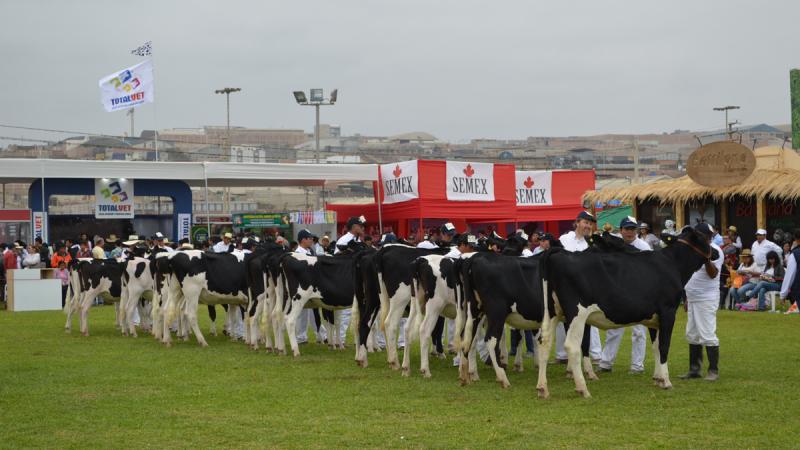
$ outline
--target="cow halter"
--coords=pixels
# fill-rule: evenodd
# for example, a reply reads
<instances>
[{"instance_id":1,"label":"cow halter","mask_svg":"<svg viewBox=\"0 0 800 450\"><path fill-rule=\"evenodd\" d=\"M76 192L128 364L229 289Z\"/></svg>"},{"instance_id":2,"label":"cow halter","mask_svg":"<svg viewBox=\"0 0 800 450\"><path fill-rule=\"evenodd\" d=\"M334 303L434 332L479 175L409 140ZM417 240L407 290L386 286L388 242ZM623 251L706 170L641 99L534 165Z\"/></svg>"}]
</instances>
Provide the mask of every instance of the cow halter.
<instances>
[{"instance_id":1,"label":"cow halter","mask_svg":"<svg viewBox=\"0 0 800 450\"><path fill-rule=\"evenodd\" d=\"M678 241L677 242L684 244L691 248L694 251L705 259L710 261L712 254L712 249L710 246L708 254L703 253L700 249L693 244L686 240L681 238L680 238L676 240Z\"/></svg>"}]
</instances>

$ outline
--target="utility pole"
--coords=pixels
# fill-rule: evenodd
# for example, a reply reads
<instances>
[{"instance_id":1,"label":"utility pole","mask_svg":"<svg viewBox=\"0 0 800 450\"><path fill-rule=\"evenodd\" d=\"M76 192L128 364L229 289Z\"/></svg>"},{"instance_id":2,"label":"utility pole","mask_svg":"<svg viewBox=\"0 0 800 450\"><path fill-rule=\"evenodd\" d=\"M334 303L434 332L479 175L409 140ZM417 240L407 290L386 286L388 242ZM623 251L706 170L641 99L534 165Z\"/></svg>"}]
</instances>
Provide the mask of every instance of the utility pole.
<instances>
[{"instance_id":1,"label":"utility pole","mask_svg":"<svg viewBox=\"0 0 800 450\"><path fill-rule=\"evenodd\" d=\"M129 135L132 139L134 136L134 116L135 108L130 108L127 113L130 117L130 133Z\"/></svg>"},{"instance_id":2,"label":"utility pole","mask_svg":"<svg viewBox=\"0 0 800 450\"><path fill-rule=\"evenodd\" d=\"M724 111L725 115L725 124L724 128L728 135L728 139L732 141L732 125L733 125L739 122L731 123L728 120L728 110L737 110L741 107L732 105L721 107L714 107L713 110L716 111Z\"/></svg>"},{"instance_id":3,"label":"utility pole","mask_svg":"<svg viewBox=\"0 0 800 450\"><path fill-rule=\"evenodd\" d=\"M226 94L226 136L224 150L225 158L230 162L231 156L231 148L230 125L230 94L241 91L241 88L234 88L226 87L219 90L215 90L216 94ZM230 188L226 186L224 194L225 206L229 215L231 213L230 202Z\"/></svg>"},{"instance_id":4,"label":"utility pole","mask_svg":"<svg viewBox=\"0 0 800 450\"><path fill-rule=\"evenodd\" d=\"M334 89L330 94L329 99L326 101L323 94L323 89L317 88L310 90L308 98L304 91L294 91L293 94L297 103L304 106L314 106L316 111L315 132L315 163L319 164L320 152L320 106L331 106L335 104L338 99L338 89Z\"/></svg>"},{"instance_id":5,"label":"utility pole","mask_svg":"<svg viewBox=\"0 0 800 450\"><path fill-rule=\"evenodd\" d=\"M228 160L230 160L230 146L231 148L230 141L230 94L241 91L241 88L234 88L226 87L215 91L216 94L226 94L226 142L224 146L224 153Z\"/></svg>"}]
</instances>

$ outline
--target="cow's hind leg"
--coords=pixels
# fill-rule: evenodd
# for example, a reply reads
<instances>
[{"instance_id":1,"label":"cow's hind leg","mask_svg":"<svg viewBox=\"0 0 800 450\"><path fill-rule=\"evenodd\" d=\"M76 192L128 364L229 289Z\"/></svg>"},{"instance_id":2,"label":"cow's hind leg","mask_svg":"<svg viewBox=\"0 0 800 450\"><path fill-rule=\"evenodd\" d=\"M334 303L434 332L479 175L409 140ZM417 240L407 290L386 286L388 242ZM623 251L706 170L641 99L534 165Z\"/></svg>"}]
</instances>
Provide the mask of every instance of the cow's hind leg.
<instances>
[{"instance_id":1,"label":"cow's hind leg","mask_svg":"<svg viewBox=\"0 0 800 450\"><path fill-rule=\"evenodd\" d=\"M539 334L539 343L536 355L538 359L538 373L537 390L539 398L549 398L549 391L547 383L547 366L552 347L552 343L555 329L558 323L558 317L549 317L549 314L545 314L542 331Z\"/></svg>"},{"instance_id":2,"label":"cow's hind leg","mask_svg":"<svg viewBox=\"0 0 800 450\"><path fill-rule=\"evenodd\" d=\"M575 382L575 387L576 391L586 398L591 396L586 384L581 365L582 348L585 332L585 325L589 314L588 310L579 304L578 307L578 313L575 318L570 321L568 316L564 326L568 326L567 334L565 342L565 349L568 354L568 365Z\"/></svg>"},{"instance_id":3,"label":"cow's hind leg","mask_svg":"<svg viewBox=\"0 0 800 450\"><path fill-rule=\"evenodd\" d=\"M399 327L400 320L408 303L408 299L401 298L390 299L389 312L384 325L387 344L387 362L392 369L396 370L400 369L400 365L397 353L397 334Z\"/></svg>"},{"instance_id":4,"label":"cow's hind leg","mask_svg":"<svg viewBox=\"0 0 800 450\"><path fill-rule=\"evenodd\" d=\"M659 374L661 379L656 381L656 385L664 389L671 389L672 385L669 378L668 363L668 357L675 316L675 310L671 310L659 315L659 328L657 336L658 348L657 362L660 366L660 370Z\"/></svg>"},{"instance_id":5,"label":"cow's hind leg","mask_svg":"<svg viewBox=\"0 0 800 450\"><path fill-rule=\"evenodd\" d=\"M199 303L200 289L193 286L184 286L184 299L185 303L184 310L188 327L192 330L199 344L203 347L209 346L200 329L198 322L198 315L197 315Z\"/></svg>"},{"instance_id":6,"label":"cow's hind leg","mask_svg":"<svg viewBox=\"0 0 800 450\"><path fill-rule=\"evenodd\" d=\"M420 356L421 362L420 371L426 378L431 377L429 364L430 352L430 347L432 335L444 306L442 299L435 296L425 304L426 313L421 325L419 333L420 343Z\"/></svg>"},{"instance_id":7,"label":"cow's hind leg","mask_svg":"<svg viewBox=\"0 0 800 450\"><path fill-rule=\"evenodd\" d=\"M289 312L285 316L285 321L286 329L293 354L296 357L300 356L299 347L296 336L296 327L300 314L306 313L305 312L304 306L306 302L305 299L292 299Z\"/></svg>"},{"instance_id":8,"label":"cow's hind leg","mask_svg":"<svg viewBox=\"0 0 800 450\"><path fill-rule=\"evenodd\" d=\"M502 388L506 388L510 387L510 383L508 379L505 371L498 363L498 346L501 342L504 325L503 321L488 323L485 341L487 345L491 362L496 374L496 381L500 384Z\"/></svg>"},{"instance_id":9,"label":"cow's hind leg","mask_svg":"<svg viewBox=\"0 0 800 450\"><path fill-rule=\"evenodd\" d=\"M583 370L586 376L590 380L597 380L599 379L593 369L592 362L590 355L591 331L592 327L588 326L584 326L584 335L583 340L581 346L582 350L582 354Z\"/></svg>"}]
</instances>

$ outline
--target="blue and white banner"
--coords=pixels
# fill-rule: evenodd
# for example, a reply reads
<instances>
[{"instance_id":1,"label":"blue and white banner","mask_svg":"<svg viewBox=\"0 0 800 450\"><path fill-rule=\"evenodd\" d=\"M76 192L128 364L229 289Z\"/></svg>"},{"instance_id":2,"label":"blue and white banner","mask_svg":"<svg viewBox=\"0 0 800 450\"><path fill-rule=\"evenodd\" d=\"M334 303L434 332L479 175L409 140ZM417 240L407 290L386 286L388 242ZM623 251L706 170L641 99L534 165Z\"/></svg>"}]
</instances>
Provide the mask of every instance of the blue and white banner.
<instances>
[{"instance_id":1,"label":"blue and white banner","mask_svg":"<svg viewBox=\"0 0 800 450\"><path fill-rule=\"evenodd\" d=\"M142 104L154 102L154 82L152 60L147 60L136 65L114 73L105 77L98 82L101 92L101 102L107 112L132 108Z\"/></svg>"}]
</instances>

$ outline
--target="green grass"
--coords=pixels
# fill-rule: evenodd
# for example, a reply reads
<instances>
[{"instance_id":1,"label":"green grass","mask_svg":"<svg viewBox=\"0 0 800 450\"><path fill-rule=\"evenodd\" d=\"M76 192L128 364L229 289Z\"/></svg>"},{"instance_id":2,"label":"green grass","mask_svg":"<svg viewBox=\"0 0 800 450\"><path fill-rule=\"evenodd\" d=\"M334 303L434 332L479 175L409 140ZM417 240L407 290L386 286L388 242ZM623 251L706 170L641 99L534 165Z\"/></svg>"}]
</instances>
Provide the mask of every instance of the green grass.
<instances>
[{"instance_id":1,"label":"green grass","mask_svg":"<svg viewBox=\"0 0 800 450\"><path fill-rule=\"evenodd\" d=\"M447 361L431 360L432 379L421 379L415 354L413 377L405 378L385 366L385 353L371 354L367 370L356 367L352 350L333 352L313 344L301 346L302 356L297 359L248 350L243 344L209 337L210 348L199 348L194 340L166 349L148 336L124 338L114 329L112 307L91 309L91 338L64 334L62 313L0 313L0 447L122 448L141 447L280 447L325 448L336 447L536 447L647 447L784 448L799 447L795 424L800 407L798 385L800 317L755 313L720 312L718 325L721 344L720 382L680 381L677 376L687 369L687 347L682 334L686 315L681 311L675 330L670 365L674 390L662 391L651 383L652 357L648 348L647 375L628 375L630 339L626 333L614 372L588 384L594 398L579 399L561 366L549 365L550 400L537 400L532 360L526 359L525 373L508 372L512 388L500 390L490 367L480 367L481 381L466 387L458 386L456 369Z\"/></svg>"}]
</instances>

